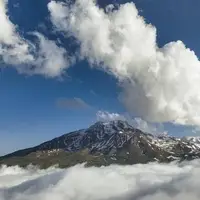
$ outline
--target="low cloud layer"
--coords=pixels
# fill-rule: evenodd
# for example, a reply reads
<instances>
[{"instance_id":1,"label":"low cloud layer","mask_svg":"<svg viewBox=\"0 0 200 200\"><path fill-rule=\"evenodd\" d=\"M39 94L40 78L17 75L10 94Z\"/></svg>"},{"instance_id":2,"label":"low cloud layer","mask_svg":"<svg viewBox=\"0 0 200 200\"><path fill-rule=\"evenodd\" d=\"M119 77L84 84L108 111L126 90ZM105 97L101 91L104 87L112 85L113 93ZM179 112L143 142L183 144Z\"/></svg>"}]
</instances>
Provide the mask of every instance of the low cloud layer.
<instances>
[{"instance_id":1,"label":"low cloud layer","mask_svg":"<svg viewBox=\"0 0 200 200\"><path fill-rule=\"evenodd\" d=\"M109 5L105 10L98 7L95 1L91 0L77 0L76 3L51 1L48 5L52 22L58 31L64 32L67 37L72 36L77 39L80 49L80 58L84 58L88 60L91 66L100 68L117 77L121 85L122 92L119 98L124 104L129 112L151 122L170 122L187 125L200 125L200 63L197 57L193 51L186 47L182 41L171 42L165 45L161 48L158 47L156 39L156 27L146 23L144 19L139 15L134 3L127 3L119 6Z\"/></svg>"},{"instance_id":2,"label":"low cloud layer","mask_svg":"<svg viewBox=\"0 0 200 200\"><path fill-rule=\"evenodd\" d=\"M160 164L154 163L142 165L124 166L112 165L108 167L104 167L98 168L94 167L86 168L82 165L78 165L64 170L51 168L47 170L38 170L33 168L23 169L16 167L5 167L0 168L0 199L3 200L56 200L84 200L88 199L97 200L166 200L199 200L200 196L199 187L200 182L199 178L200 174L200 160L179 164Z\"/></svg>"}]
</instances>

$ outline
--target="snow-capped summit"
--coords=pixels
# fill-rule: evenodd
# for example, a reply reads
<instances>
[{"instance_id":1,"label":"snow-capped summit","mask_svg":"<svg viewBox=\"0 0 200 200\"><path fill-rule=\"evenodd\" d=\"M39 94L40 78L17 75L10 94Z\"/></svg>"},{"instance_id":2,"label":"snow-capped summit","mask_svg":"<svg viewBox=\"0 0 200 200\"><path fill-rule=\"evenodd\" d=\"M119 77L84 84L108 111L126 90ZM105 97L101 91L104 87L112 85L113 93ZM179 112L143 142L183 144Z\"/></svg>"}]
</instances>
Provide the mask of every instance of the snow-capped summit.
<instances>
[{"instance_id":1,"label":"snow-capped summit","mask_svg":"<svg viewBox=\"0 0 200 200\"><path fill-rule=\"evenodd\" d=\"M125 121L118 120L114 120L114 121L105 122L101 122L101 121L95 123L95 124L84 130L84 134L80 134L77 138L72 135L65 134L65 141L71 140L70 137L74 137L73 138L73 142L68 143L68 145L66 145L66 150L71 151L76 151L82 148L89 148L92 152L96 151L103 152L108 152L113 148L118 148L122 147L125 142L129 139L136 130Z\"/></svg>"},{"instance_id":2,"label":"snow-capped summit","mask_svg":"<svg viewBox=\"0 0 200 200\"><path fill-rule=\"evenodd\" d=\"M105 122L100 121L95 123L94 125L90 126L87 130L87 132L103 132L109 135L113 133L120 132L120 131L122 132L134 129L134 128L125 121L119 120L115 120L111 121Z\"/></svg>"}]
</instances>

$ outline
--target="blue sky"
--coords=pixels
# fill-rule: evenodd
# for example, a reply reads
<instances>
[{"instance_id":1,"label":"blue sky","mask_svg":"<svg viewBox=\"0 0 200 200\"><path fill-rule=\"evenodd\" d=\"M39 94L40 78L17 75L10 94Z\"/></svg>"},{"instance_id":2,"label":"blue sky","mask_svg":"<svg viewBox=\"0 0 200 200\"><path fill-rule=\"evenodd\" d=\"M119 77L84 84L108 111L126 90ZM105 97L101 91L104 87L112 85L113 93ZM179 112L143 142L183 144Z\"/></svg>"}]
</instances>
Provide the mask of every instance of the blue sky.
<instances>
[{"instance_id":1,"label":"blue sky","mask_svg":"<svg viewBox=\"0 0 200 200\"><path fill-rule=\"evenodd\" d=\"M32 76L20 74L13 68L2 68L0 76L0 154L4 154L17 149L31 146L73 130L87 127L96 121L96 111L103 110L110 112L123 113L127 112L122 103L119 102L118 95L120 89L115 78L100 70L95 69L91 69L86 61L81 61L69 68L62 80L55 78L49 78L39 75ZM200 15L199 11L200 1L196 0L191 1L187 0L135 0L136 7L140 10L140 14L145 18L147 22L156 26L159 47L171 41L182 40L189 48L193 49L198 57L200 56L200 28L198 22ZM18 30L27 38L26 32L38 30L50 38L54 38L58 37L69 46L68 41L63 40L62 35L57 35L53 32L53 28L49 24L49 16L47 8L48 0L9 0L8 8L10 18L14 24L18 25ZM67 106L58 106L57 102L60 98L71 99L78 98L85 102L89 107L79 108L70 108ZM178 135L190 134L190 129L186 127L176 126L169 123L164 123L165 129L174 135ZM100 6L104 6L113 2L103 1L99 1ZM126 3L121 0L116 3ZM46 28L42 25L45 21Z\"/></svg>"}]
</instances>

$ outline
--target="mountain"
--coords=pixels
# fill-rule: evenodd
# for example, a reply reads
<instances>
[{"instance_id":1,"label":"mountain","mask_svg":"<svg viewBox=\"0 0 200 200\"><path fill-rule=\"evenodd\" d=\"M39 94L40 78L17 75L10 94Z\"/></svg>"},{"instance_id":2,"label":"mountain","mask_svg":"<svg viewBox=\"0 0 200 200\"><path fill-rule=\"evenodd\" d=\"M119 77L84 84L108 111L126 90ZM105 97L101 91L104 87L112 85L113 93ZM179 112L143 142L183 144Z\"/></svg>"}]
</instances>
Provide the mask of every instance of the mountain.
<instances>
[{"instance_id":1,"label":"mountain","mask_svg":"<svg viewBox=\"0 0 200 200\"><path fill-rule=\"evenodd\" d=\"M88 128L68 133L34 147L17 151L7 155L0 157L0 164L27 166L31 163L35 165L39 165L42 168L44 168L57 164L61 167L68 167L80 163L85 162L89 165L95 165L97 166L113 164L115 163L120 164L131 164L153 162L153 161L162 162L169 162L175 160L180 160L178 161L195 159L200 157L200 138L188 137L179 138L167 136L157 136L147 133L145 133L138 129L136 129L130 125L126 121L116 120L115 121L105 122L98 122Z\"/></svg>"}]
</instances>

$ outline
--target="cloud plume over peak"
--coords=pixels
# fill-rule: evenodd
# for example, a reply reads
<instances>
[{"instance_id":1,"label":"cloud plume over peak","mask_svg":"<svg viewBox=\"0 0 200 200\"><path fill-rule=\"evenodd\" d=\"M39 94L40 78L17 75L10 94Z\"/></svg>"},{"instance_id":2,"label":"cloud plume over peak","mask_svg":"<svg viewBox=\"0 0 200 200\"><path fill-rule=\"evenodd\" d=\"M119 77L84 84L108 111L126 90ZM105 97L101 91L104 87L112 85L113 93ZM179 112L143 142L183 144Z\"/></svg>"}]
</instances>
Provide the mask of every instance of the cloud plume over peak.
<instances>
[{"instance_id":1,"label":"cloud plume over peak","mask_svg":"<svg viewBox=\"0 0 200 200\"><path fill-rule=\"evenodd\" d=\"M126 120L126 119L123 115L116 113L111 113L107 111L99 111L96 113L96 117L98 121L109 122L107 121L120 120Z\"/></svg>"},{"instance_id":2,"label":"cloud plume over peak","mask_svg":"<svg viewBox=\"0 0 200 200\"><path fill-rule=\"evenodd\" d=\"M144 120L140 118L134 118L127 113L121 114L117 113L113 113L106 111L99 111L96 113L96 117L97 121L107 122L115 120L119 120L126 121L135 128L139 129L144 132L146 133L150 133L157 136L161 136L162 135L167 136L168 134L168 132L163 129L165 128L161 125L163 124L153 123L151 123Z\"/></svg>"},{"instance_id":3,"label":"cloud plume over peak","mask_svg":"<svg viewBox=\"0 0 200 200\"><path fill-rule=\"evenodd\" d=\"M187 125L200 125L200 93L199 89L200 83L200 63L197 57L193 51L186 47L182 41L171 42L165 45L161 48L158 47L156 39L156 29L152 24L147 24L143 18L139 15L134 3L128 3L121 5L116 9L111 5L105 10L98 7L95 1L91 0L77 0L75 3L51 1L48 5L52 22L57 29L64 32L68 36L72 36L76 38L80 45L80 57L87 59L92 66L102 68L109 73L117 77L121 85L122 91L120 95L120 99L124 104L128 111L150 122L170 122Z\"/></svg>"}]
</instances>

